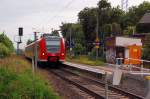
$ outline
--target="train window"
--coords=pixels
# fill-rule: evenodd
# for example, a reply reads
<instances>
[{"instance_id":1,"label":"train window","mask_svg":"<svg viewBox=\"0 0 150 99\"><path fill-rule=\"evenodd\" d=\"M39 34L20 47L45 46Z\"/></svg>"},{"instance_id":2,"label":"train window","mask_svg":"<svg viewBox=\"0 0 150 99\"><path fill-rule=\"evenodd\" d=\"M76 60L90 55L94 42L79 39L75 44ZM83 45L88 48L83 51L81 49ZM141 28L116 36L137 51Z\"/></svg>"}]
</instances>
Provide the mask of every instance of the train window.
<instances>
[{"instance_id":1,"label":"train window","mask_svg":"<svg viewBox=\"0 0 150 99\"><path fill-rule=\"evenodd\" d=\"M56 53L56 52L60 51L60 39L56 38L58 39L47 39L46 42L47 51L52 53Z\"/></svg>"},{"instance_id":2,"label":"train window","mask_svg":"<svg viewBox=\"0 0 150 99\"><path fill-rule=\"evenodd\" d=\"M59 46L60 45L60 41L58 40L53 41L55 40L52 41L51 39L50 41L46 41L46 44L49 45L58 45Z\"/></svg>"}]
</instances>

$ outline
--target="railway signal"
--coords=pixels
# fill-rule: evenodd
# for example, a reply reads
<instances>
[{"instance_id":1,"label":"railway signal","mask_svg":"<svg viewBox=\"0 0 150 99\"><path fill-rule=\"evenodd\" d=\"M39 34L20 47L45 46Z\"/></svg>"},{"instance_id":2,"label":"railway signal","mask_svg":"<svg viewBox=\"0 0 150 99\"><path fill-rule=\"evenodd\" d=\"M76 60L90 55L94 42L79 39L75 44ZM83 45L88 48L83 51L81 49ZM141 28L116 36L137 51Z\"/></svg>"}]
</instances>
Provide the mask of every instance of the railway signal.
<instances>
[{"instance_id":1,"label":"railway signal","mask_svg":"<svg viewBox=\"0 0 150 99\"><path fill-rule=\"evenodd\" d=\"M18 29L18 35L13 38L16 38L17 36L17 42L15 39L15 41L17 44L17 55L21 54L19 52L19 44L22 43L21 36L23 36L23 29L24 28L20 27Z\"/></svg>"},{"instance_id":2,"label":"railway signal","mask_svg":"<svg viewBox=\"0 0 150 99\"><path fill-rule=\"evenodd\" d=\"M23 36L23 28L21 27L19 27L19 36Z\"/></svg>"}]
</instances>

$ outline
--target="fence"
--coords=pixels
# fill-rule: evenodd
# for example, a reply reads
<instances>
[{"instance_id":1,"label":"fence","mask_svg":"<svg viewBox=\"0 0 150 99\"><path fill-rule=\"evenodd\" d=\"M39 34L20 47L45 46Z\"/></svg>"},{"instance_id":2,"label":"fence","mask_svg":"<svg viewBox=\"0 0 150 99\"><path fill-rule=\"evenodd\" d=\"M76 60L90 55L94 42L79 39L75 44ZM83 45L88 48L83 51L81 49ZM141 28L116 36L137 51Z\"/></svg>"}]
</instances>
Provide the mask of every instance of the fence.
<instances>
[{"instance_id":1,"label":"fence","mask_svg":"<svg viewBox=\"0 0 150 99\"><path fill-rule=\"evenodd\" d=\"M133 68L137 68L138 69L142 72L145 71L149 72L150 70L150 69L144 68L144 64L143 66L144 62L149 63L150 63L150 61L148 60L137 59L129 58L116 58L116 68L121 67L119 68L124 67L129 67L129 70L132 71L133 71ZM131 61L138 61L142 64L136 65L132 64ZM128 65L123 64L123 60L128 60Z\"/></svg>"}]
</instances>

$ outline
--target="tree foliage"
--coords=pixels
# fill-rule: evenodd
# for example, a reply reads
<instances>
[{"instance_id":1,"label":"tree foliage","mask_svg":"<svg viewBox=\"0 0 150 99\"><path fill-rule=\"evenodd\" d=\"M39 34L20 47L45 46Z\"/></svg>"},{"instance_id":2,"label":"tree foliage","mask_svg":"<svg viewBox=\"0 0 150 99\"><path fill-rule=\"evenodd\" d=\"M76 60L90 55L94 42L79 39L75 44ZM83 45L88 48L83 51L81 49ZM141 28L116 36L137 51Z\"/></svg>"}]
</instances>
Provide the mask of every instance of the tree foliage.
<instances>
[{"instance_id":1,"label":"tree foliage","mask_svg":"<svg viewBox=\"0 0 150 99\"><path fill-rule=\"evenodd\" d=\"M10 55L10 50L7 48L9 47L7 47L2 43L0 43L0 58L3 58Z\"/></svg>"},{"instance_id":2,"label":"tree foliage","mask_svg":"<svg viewBox=\"0 0 150 99\"><path fill-rule=\"evenodd\" d=\"M127 12L123 11L119 6L115 7L112 7L108 0L100 0L97 5L97 7L88 8L88 7L85 8L78 13L78 23L68 23L62 24L61 29L63 33L64 37L66 37L68 41L70 37L70 31L72 34L72 39L78 38L77 39L76 41L81 42L82 47L84 45L86 49L87 52L92 51L92 50L94 47L93 43L94 43L96 38L97 24L98 26L98 35L100 39L101 42L104 42L106 37L117 36L124 35L129 36L133 34L133 32L137 32L135 30L136 26L141 18L146 12L150 10L150 2L145 1L139 5L130 7ZM77 30L79 35L77 36L76 37L73 33ZM77 29L76 26L79 26L80 30ZM82 37L81 35L82 33ZM102 49L101 47L100 49Z\"/></svg>"},{"instance_id":3,"label":"tree foliage","mask_svg":"<svg viewBox=\"0 0 150 99\"><path fill-rule=\"evenodd\" d=\"M143 58L149 60L150 60L150 34L146 36L146 40L144 41L146 41L143 49Z\"/></svg>"},{"instance_id":4,"label":"tree foliage","mask_svg":"<svg viewBox=\"0 0 150 99\"><path fill-rule=\"evenodd\" d=\"M85 47L83 47L80 43L76 43L75 46L74 50L76 55L84 54L85 52Z\"/></svg>"},{"instance_id":5,"label":"tree foliage","mask_svg":"<svg viewBox=\"0 0 150 99\"><path fill-rule=\"evenodd\" d=\"M90 47L89 43L94 41L96 37L95 38L96 32L96 23L97 19L96 21L97 17L96 19L97 15L96 17L97 13L97 8L87 8L83 9L83 10L79 12L78 17L79 17L79 21L82 26L85 38L85 40L87 43L87 45L85 45Z\"/></svg>"},{"instance_id":6,"label":"tree foliage","mask_svg":"<svg viewBox=\"0 0 150 99\"><path fill-rule=\"evenodd\" d=\"M1 34L0 35L0 57L2 58L6 56L10 55L10 52L11 54L14 50L14 47L12 41L3 33Z\"/></svg>"},{"instance_id":7,"label":"tree foliage","mask_svg":"<svg viewBox=\"0 0 150 99\"><path fill-rule=\"evenodd\" d=\"M85 37L84 39L85 35L83 33L82 26L80 24L76 23L72 24L74 23L62 23L62 26L60 27L63 35L65 37L66 41L67 47L72 47L76 55L79 54L83 54L83 53L85 50Z\"/></svg>"},{"instance_id":8,"label":"tree foliage","mask_svg":"<svg viewBox=\"0 0 150 99\"><path fill-rule=\"evenodd\" d=\"M0 43L2 43L7 47L9 48L10 52L13 52L14 50L13 44L11 40L3 33L1 34L0 35Z\"/></svg>"},{"instance_id":9,"label":"tree foliage","mask_svg":"<svg viewBox=\"0 0 150 99\"><path fill-rule=\"evenodd\" d=\"M114 6L112 9L110 2L109 4L108 0L100 0L98 3L98 7L96 8L85 8L81 11L79 12L78 17L79 18L79 22L82 26L85 38L85 42L87 42L86 45L87 50L90 51L91 51L94 46L92 43L95 41L96 36L96 32L97 22L98 24L98 31L100 40L102 41L106 38L104 37L110 37L108 36L114 35L114 31L117 36L117 32L120 35L122 31L121 27L120 23L121 25L121 20L124 14L125 14L124 11L123 11L118 7L115 8ZM115 26L114 25L113 23L115 23L118 25L116 26L115 27L116 28L111 28Z\"/></svg>"},{"instance_id":10,"label":"tree foliage","mask_svg":"<svg viewBox=\"0 0 150 99\"><path fill-rule=\"evenodd\" d=\"M30 39L29 39L26 44L28 45L32 43L34 41Z\"/></svg>"},{"instance_id":11,"label":"tree foliage","mask_svg":"<svg viewBox=\"0 0 150 99\"><path fill-rule=\"evenodd\" d=\"M52 34L50 35L55 36L59 36L59 32L56 30L52 31Z\"/></svg>"},{"instance_id":12,"label":"tree foliage","mask_svg":"<svg viewBox=\"0 0 150 99\"><path fill-rule=\"evenodd\" d=\"M134 6L130 7L128 12L123 16L122 21L122 25L124 29L128 27L129 26L136 26L137 25L139 21L146 12L150 11L150 2L146 1L143 2L143 3L138 6Z\"/></svg>"}]
</instances>

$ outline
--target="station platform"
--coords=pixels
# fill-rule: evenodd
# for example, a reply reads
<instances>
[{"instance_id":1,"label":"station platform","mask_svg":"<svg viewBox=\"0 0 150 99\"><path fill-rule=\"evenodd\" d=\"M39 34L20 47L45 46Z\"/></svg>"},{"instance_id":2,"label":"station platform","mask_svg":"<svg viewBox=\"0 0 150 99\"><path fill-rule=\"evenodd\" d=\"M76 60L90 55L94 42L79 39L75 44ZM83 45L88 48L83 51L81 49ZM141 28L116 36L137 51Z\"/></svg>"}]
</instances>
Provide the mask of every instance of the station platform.
<instances>
[{"instance_id":1,"label":"station platform","mask_svg":"<svg viewBox=\"0 0 150 99\"><path fill-rule=\"evenodd\" d=\"M77 68L89 71L97 73L105 74L106 72L110 74L114 73L116 69L116 65L114 64L107 64L107 63L103 66L93 66L82 64L70 62L64 62L65 65L67 65ZM123 73L128 74L133 74L138 75L138 72L140 76L141 71L136 71L134 70L130 71L128 67L122 67L124 68L119 68L119 71L120 69ZM142 73L145 75L150 75L150 69L143 69Z\"/></svg>"},{"instance_id":2,"label":"station platform","mask_svg":"<svg viewBox=\"0 0 150 99\"><path fill-rule=\"evenodd\" d=\"M104 70L100 69L91 67L88 65L81 64L69 62L64 62L63 64L67 65L71 67L81 69L79 70L84 70L89 71L94 73L105 74L107 72ZM106 71L110 73L112 72Z\"/></svg>"}]
</instances>

